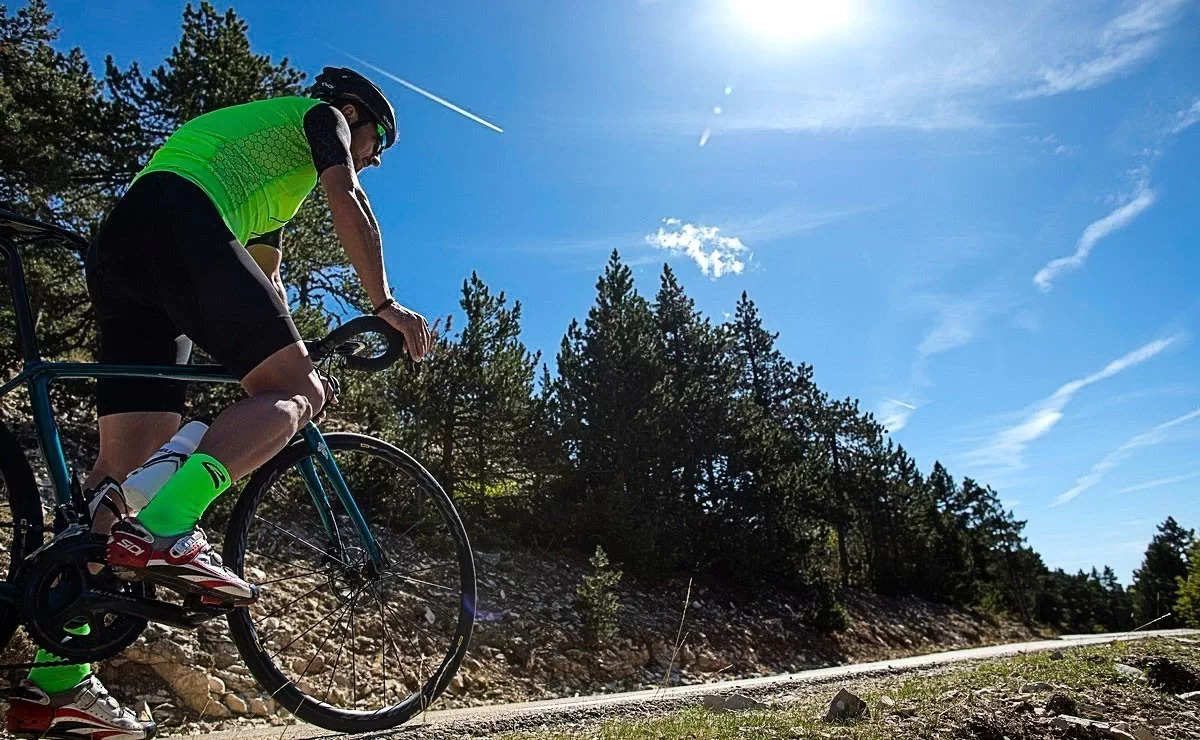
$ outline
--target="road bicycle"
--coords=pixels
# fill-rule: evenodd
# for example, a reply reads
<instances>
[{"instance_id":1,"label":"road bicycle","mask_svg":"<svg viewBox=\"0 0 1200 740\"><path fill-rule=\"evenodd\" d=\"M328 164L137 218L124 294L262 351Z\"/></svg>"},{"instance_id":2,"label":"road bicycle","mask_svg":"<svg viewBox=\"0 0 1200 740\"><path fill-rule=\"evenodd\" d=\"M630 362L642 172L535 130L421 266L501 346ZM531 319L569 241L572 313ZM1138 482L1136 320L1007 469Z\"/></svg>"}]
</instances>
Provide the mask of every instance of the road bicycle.
<instances>
[{"instance_id":1,"label":"road bicycle","mask_svg":"<svg viewBox=\"0 0 1200 740\"><path fill-rule=\"evenodd\" d=\"M32 467L14 433L0 419L0 567L8 569L0 586L0 648L23 626L32 641L66 662L93 662L115 656L135 641L150 622L188 629L224 616L240 657L266 694L298 718L334 732L367 732L393 728L425 710L447 687L465 656L473 627L476 593L474 565L467 534L449 496L417 460L383 440L347 431L323 434L313 422L306 425L289 444L250 477L233 506L223 543L223 561L237 573L260 586L261 597L254 605L235 609L205 605L198 598L157 593L151 582L119 580L104 564L105 538L89 533L80 482L69 471L51 403L50 387L56 380L123 376L221 383L235 380L216 365L138 366L43 361L40 354L24 278L20 251L52 244L82 250L84 239L56 227L0 210L0 257L5 258L23 370L0 387L0 398L22 386L28 391L33 426L49 480L50 498L45 506ZM403 336L376 317L358 317L307 346L336 396L340 385L329 373L338 367L371 372L386 369L404 353Z\"/></svg>"}]
</instances>

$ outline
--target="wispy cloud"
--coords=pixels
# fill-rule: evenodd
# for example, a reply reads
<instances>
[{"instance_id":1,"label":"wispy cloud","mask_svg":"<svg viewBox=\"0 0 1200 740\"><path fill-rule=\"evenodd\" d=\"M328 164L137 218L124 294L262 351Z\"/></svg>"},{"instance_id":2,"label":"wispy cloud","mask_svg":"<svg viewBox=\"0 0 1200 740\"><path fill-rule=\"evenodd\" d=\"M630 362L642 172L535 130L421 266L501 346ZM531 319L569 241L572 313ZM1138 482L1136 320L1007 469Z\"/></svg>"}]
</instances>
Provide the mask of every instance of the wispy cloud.
<instances>
[{"instance_id":1,"label":"wispy cloud","mask_svg":"<svg viewBox=\"0 0 1200 740\"><path fill-rule=\"evenodd\" d=\"M1169 130L1169 133L1173 135L1178 134L1194 125L1200 121L1200 100L1197 100L1188 108L1179 111L1176 115L1175 120Z\"/></svg>"},{"instance_id":2,"label":"wispy cloud","mask_svg":"<svg viewBox=\"0 0 1200 740\"><path fill-rule=\"evenodd\" d=\"M1144 182L1139 184L1137 191L1124 203L1102 218L1092 222L1084 229L1073 254L1050 261L1035 274L1033 281L1044 293L1052 289L1054 281L1061 272L1077 269L1083 265L1098 242L1113 233L1126 227L1153 205L1156 199L1156 193Z\"/></svg>"},{"instance_id":3,"label":"wispy cloud","mask_svg":"<svg viewBox=\"0 0 1200 740\"><path fill-rule=\"evenodd\" d=\"M917 409L917 405L895 399L883 397L876 411L880 424L891 433L897 432L904 428L911 417Z\"/></svg>"},{"instance_id":4,"label":"wispy cloud","mask_svg":"<svg viewBox=\"0 0 1200 740\"><path fill-rule=\"evenodd\" d=\"M1108 22L1100 34L1061 63L1040 70L1041 83L1024 93L1022 97L1048 96L1067 92L1093 89L1129 72L1152 56L1160 47L1167 31L1188 0L1142 0L1131 4L1126 12Z\"/></svg>"},{"instance_id":5,"label":"wispy cloud","mask_svg":"<svg viewBox=\"0 0 1200 740\"><path fill-rule=\"evenodd\" d=\"M1032 441L1047 434L1062 418L1064 410L1076 394L1084 388L1111 377L1154 357L1182 339L1181 333L1153 341L1111 362L1102 369L1085 377L1070 381L1057 389L1053 394L1026 410L1017 423L996 433L988 444L967 454L966 459L974 465L1018 468L1022 466L1022 457L1025 450Z\"/></svg>"},{"instance_id":6,"label":"wispy cloud","mask_svg":"<svg viewBox=\"0 0 1200 740\"><path fill-rule=\"evenodd\" d=\"M1148 490L1200 478L1200 471L1188 474L1156 479L1122 488L1117 493L1123 494Z\"/></svg>"},{"instance_id":7,"label":"wispy cloud","mask_svg":"<svg viewBox=\"0 0 1200 740\"><path fill-rule=\"evenodd\" d=\"M644 239L647 244L677 254L685 255L694 261L704 275L717 279L730 274L741 274L745 267L745 261L751 257L749 250L739 237L722 236L718 227L682 223L679 218L665 218L657 231L646 235Z\"/></svg>"},{"instance_id":8,"label":"wispy cloud","mask_svg":"<svg viewBox=\"0 0 1200 740\"><path fill-rule=\"evenodd\" d=\"M1100 482L1114 469L1140 449L1154 446L1161 443L1167 439L1167 434L1171 429L1200 418L1200 408L1158 425L1146 431L1133 436L1119 447L1109 453L1092 467L1088 473L1078 479L1073 487L1058 496L1051 505L1058 506L1069 502ZM1143 485L1142 488L1155 487Z\"/></svg>"}]
</instances>

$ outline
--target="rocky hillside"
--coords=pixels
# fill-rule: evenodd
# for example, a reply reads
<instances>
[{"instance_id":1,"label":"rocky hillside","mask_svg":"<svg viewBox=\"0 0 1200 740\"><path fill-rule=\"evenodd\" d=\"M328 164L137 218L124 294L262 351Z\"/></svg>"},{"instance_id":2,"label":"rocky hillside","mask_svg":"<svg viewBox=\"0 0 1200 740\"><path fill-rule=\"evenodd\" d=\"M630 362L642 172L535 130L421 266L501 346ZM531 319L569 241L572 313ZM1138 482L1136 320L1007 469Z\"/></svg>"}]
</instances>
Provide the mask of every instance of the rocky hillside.
<instances>
[{"instance_id":1,"label":"rocky hillside","mask_svg":"<svg viewBox=\"0 0 1200 740\"><path fill-rule=\"evenodd\" d=\"M783 600L738 603L716 591L694 586L684 612L688 583L646 584L627 577L620 585L619 637L598 648L589 645L575 603L575 590L589 566L575 554L507 551L478 553L479 621L466 663L439 706L454 707L646 688L670 683L691 683L764 675L847 662L866 661L953 648L1023 640L1037 636L1020 625L910 599L888 600L861 594L847 595L848 629L827 635L804 624L805 604ZM250 721L285 722L287 716L257 689L226 634L226 625L218 620L192 633L151 626L134 647L100 668L100 674L116 695L153 714L164 725L190 724L198 730ZM334 691L347 680L330 668Z\"/></svg>"}]
</instances>

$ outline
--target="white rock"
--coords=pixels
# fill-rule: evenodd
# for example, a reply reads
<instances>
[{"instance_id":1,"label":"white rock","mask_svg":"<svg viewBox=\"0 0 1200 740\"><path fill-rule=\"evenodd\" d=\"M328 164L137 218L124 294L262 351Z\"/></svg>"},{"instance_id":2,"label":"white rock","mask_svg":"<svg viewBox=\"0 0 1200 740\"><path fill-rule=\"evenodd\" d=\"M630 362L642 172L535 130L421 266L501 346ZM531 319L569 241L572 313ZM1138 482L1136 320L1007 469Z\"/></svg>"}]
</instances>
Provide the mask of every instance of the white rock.
<instances>
[{"instance_id":1,"label":"white rock","mask_svg":"<svg viewBox=\"0 0 1200 740\"><path fill-rule=\"evenodd\" d=\"M1084 730L1091 730L1111 740L1138 740L1133 734L1108 723L1066 715L1060 715L1051 721L1051 726L1062 731L1068 731L1074 728L1080 728Z\"/></svg>"},{"instance_id":2,"label":"white rock","mask_svg":"<svg viewBox=\"0 0 1200 740\"><path fill-rule=\"evenodd\" d=\"M706 695L701 698L702 705L716 713L761 709L766 708L764 704L744 695L735 693L728 695Z\"/></svg>"},{"instance_id":3,"label":"white rock","mask_svg":"<svg viewBox=\"0 0 1200 740\"><path fill-rule=\"evenodd\" d=\"M214 676L209 676L207 680L208 682L208 689L210 693L223 694L226 692L226 687L224 681L218 677Z\"/></svg>"},{"instance_id":4,"label":"white rock","mask_svg":"<svg viewBox=\"0 0 1200 740\"><path fill-rule=\"evenodd\" d=\"M249 708L246 701L236 694L227 694L224 698L224 703L230 710L236 714L243 715L249 712Z\"/></svg>"},{"instance_id":5,"label":"white rock","mask_svg":"<svg viewBox=\"0 0 1200 740\"><path fill-rule=\"evenodd\" d=\"M1135 679L1140 679L1144 678L1144 672L1134 667L1120 663L1116 663L1114 666L1115 671L1120 675Z\"/></svg>"}]
</instances>

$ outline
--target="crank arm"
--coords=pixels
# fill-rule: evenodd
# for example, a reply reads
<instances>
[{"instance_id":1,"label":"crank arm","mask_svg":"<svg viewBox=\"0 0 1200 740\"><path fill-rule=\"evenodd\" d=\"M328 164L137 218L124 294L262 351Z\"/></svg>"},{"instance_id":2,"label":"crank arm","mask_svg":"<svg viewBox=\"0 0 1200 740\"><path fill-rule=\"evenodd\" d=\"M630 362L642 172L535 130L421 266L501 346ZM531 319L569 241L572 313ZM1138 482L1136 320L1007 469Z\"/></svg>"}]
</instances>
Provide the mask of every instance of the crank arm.
<instances>
[{"instance_id":1,"label":"crank arm","mask_svg":"<svg viewBox=\"0 0 1200 740\"><path fill-rule=\"evenodd\" d=\"M90 591L80 596L64 623L69 623L71 618L87 615L113 613L129 616L155 623L186 629L193 629L212 619L227 614L229 610L221 607L206 608L202 607L182 606L149 598L128 596L95 591Z\"/></svg>"}]
</instances>

